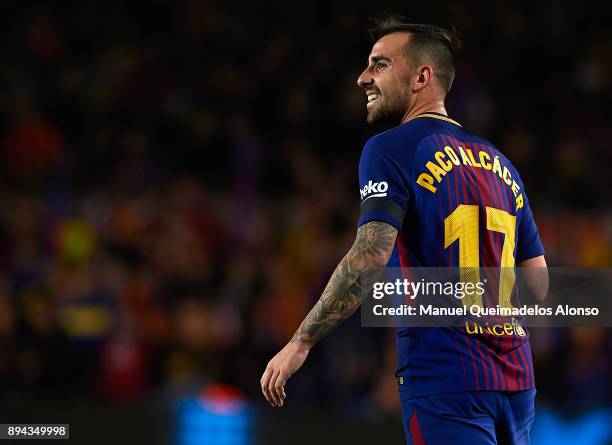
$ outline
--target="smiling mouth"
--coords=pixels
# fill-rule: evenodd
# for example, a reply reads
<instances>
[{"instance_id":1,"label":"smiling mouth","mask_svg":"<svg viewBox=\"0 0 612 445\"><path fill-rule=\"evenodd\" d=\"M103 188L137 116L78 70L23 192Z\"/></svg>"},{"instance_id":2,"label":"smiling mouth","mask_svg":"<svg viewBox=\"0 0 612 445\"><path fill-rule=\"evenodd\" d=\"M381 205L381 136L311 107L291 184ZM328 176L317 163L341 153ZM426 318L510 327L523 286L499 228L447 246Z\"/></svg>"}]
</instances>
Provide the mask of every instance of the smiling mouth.
<instances>
[{"instance_id":1,"label":"smiling mouth","mask_svg":"<svg viewBox=\"0 0 612 445\"><path fill-rule=\"evenodd\" d=\"M368 103L370 103L380 98L380 95L377 93L371 93L367 95Z\"/></svg>"}]
</instances>

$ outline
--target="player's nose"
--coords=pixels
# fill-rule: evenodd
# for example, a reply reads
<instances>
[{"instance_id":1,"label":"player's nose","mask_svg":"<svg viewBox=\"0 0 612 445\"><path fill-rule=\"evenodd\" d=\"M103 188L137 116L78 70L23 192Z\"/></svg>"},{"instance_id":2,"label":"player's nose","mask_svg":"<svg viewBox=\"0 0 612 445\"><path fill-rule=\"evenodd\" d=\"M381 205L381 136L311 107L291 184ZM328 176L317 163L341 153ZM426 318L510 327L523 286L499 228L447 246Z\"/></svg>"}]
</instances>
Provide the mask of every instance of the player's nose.
<instances>
[{"instance_id":1,"label":"player's nose","mask_svg":"<svg viewBox=\"0 0 612 445\"><path fill-rule=\"evenodd\" d=\"M370 85L373 81L373 80L372 76L371 76L368 68L366 68L360 75L357 80L357 85L360 87L364 88L368 85Z\"/></svg>"}]
</instances>

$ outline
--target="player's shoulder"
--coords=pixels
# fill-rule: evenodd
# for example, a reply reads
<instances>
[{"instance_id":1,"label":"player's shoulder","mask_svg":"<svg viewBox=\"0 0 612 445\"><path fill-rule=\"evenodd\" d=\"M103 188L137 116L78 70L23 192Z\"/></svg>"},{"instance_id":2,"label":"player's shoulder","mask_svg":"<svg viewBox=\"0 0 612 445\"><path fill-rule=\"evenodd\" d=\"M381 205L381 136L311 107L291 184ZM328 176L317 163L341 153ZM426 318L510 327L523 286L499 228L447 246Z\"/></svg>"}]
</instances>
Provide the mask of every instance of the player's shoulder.
<instances>
[{"instance_id":1,"label":"player's shoulder","mask_svg":"<svg viewBox=\"0 0 612 445\"><path fill-rule=\"evenodd\" d=\"M375 151L397 155L399 154L407 155L415 150L423 139L436 131L426 119L415 119L372 136L366 142L364 148L364 152L376 150Z\"/></svg>"},{"instance_id":2,"label":"player's shoulder","mask_svg":"<svg viewBox=\"0 0 612 445\"><path fill-rule=\"evenodd\" d=\"M499 148L493 143L489 140L485 138L465 130L464 131L463 141L483 146L488 147L493 154L505 158L505 157Z\"/></svg>"},{"instance_id":3,"label":"player's shoulder","mask_svg":"<svg viewBox=\"0 0 612 445\"><path fill-rule=\"evenodd\" d=\"M470 136L469 141L474 142L479 145L488 147L492 153L494 157L498 157L502 165L507 166L512 172L515 177L520 176L517 169L509 158L505 155L503 151L494 144L488 140L482 137L469 133Z\"/></svg>"}]
</instances>

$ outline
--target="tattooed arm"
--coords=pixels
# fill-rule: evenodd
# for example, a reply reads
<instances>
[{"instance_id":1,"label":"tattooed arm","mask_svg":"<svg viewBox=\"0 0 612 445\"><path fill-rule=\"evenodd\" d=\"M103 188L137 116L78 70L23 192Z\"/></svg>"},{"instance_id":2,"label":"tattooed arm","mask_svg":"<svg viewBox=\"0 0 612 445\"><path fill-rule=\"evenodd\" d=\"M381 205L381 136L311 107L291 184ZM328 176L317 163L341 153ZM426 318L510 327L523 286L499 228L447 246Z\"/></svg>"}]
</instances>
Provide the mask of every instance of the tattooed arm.
<instances>
[{"instance_id":1,"label":"tattooed arm","mask_svg":"<svg viewBox=\"0 0 612 445\"><path fill-rule=\"evenodd\" d=\"M356 239L352 247L336 268L321 297L307 316L293 337L291 342L310 348L337 325L356 311L369 291L373 282L387 263L392 252L398 230L386 223L373 221L359 227Z\"/></svg>"},{"instance_id":2,"label":"tattooed arm","mask_svg":"<svg viewBox=\"0 0 612 445\"><path fill-rule=\"evenodd\" d=\"M262 391L272 406L283 406L285 395L284 387L286 380L299 369L305 360L311 347L341 322L355 312L390 258L398 231L392 226L382 222L372 221L359 227L354 244L335 269L321 297L306 317L290 341L269 363L261 379Z\"/></svg>"}]
</instances>

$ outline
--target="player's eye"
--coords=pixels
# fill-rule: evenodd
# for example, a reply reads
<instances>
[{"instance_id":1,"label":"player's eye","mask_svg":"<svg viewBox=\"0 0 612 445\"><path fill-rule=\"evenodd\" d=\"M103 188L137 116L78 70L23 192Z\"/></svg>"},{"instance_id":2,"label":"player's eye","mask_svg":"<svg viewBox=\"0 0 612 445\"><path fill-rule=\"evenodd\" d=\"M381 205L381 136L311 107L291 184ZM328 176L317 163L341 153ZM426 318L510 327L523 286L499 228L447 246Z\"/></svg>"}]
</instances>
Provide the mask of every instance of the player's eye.
<instances>
[{"instance_id":1,"label":"player's eye","mask_svg":"<svg viewBox=\"0 0 612 445\"><path fill-rule=\"evenodd\" d=\"M377 62L375 65L375 69L379 71L384 69L388 66L385 63L381 62Z\"/></svg>"}]
</instances>

